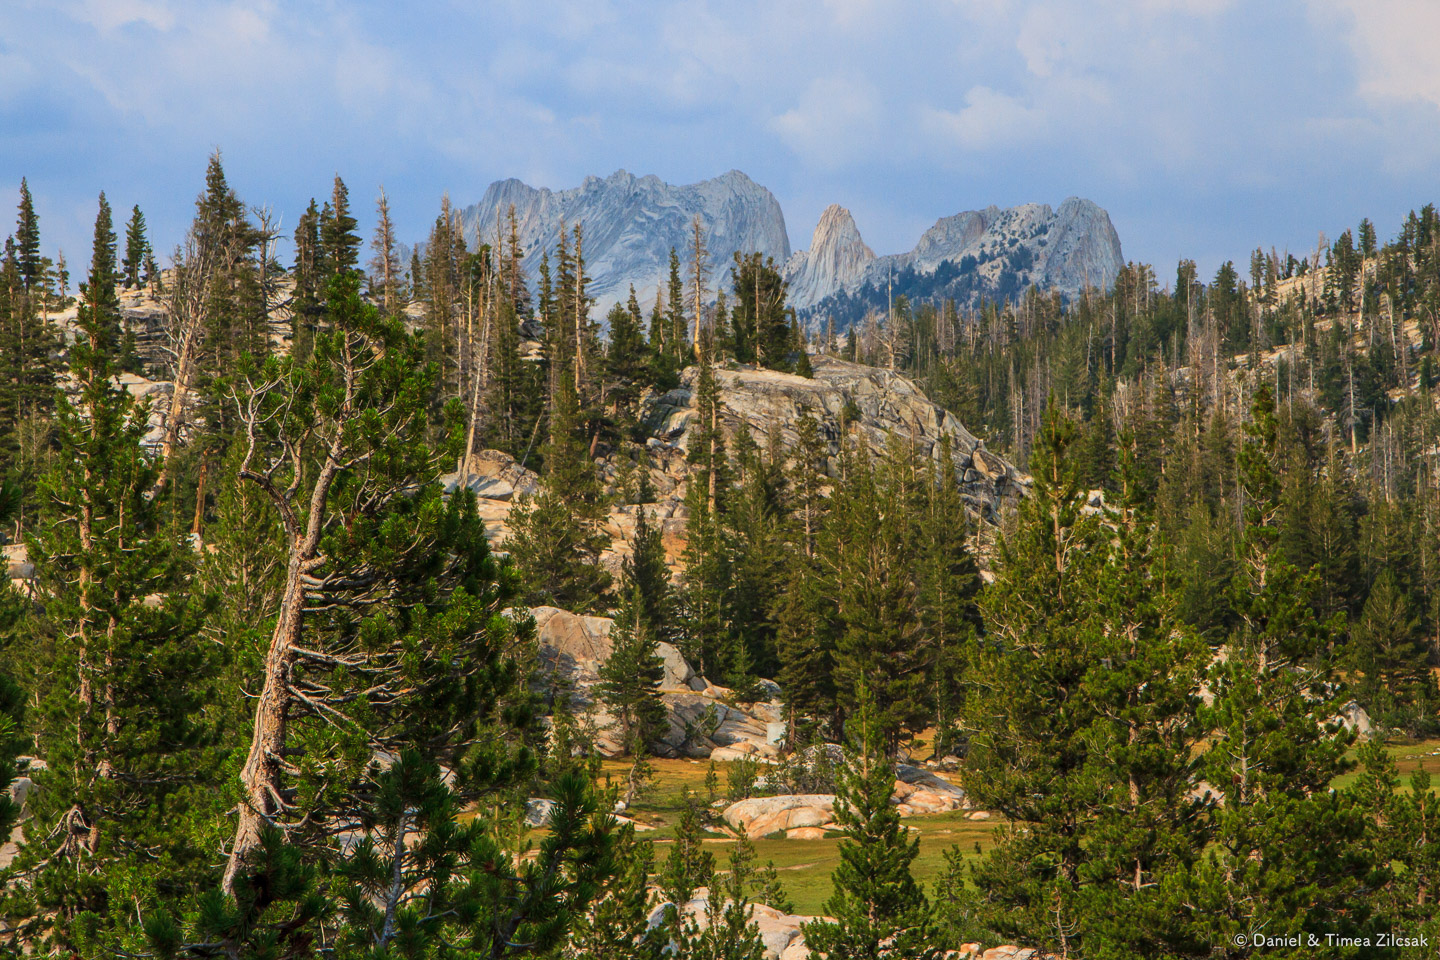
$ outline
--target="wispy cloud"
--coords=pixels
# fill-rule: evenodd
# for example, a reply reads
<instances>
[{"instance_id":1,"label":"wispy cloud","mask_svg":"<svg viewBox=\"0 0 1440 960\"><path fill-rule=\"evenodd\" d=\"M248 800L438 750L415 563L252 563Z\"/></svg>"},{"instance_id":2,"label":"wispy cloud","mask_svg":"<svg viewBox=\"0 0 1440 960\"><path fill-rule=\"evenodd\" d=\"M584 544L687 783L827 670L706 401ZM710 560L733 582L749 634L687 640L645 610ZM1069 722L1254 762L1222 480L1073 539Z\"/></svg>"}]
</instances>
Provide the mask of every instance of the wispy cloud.
<instances>
[{"instance_id":1,"label":"wispy cloud","mask_svg":"<svg viewBox=\"0 0 1440 960\"><path fill-rule=\"evenodd\" d=\"M968 207L1087 194L1113 212L1128 254L1166 263L1179 255L1240 256L1255 243L1298 243L1369 214L1381 221L1429 198L1440 175L1440 9L1432 0L1284 0L1264 5L1222 0L920 0L900 6L868 0L676 0L499 0L482 6L441 0L398 7L375 0L16 0L0 6L0 186L31 177L49 240L82 247L95 192L104 186L120 203L141 202L164 247L183 229L210 148L221 146L241 195L294 216L338 169L360 198L384 181L405 232L424 231L442 191L463 202L478 196L491 178L516 175L561 188L620 167L686 181L740 167L776 192L801 243L826 203L850 204L877 250L903 249L934 218Z\"/></svg>"}]
</instances>

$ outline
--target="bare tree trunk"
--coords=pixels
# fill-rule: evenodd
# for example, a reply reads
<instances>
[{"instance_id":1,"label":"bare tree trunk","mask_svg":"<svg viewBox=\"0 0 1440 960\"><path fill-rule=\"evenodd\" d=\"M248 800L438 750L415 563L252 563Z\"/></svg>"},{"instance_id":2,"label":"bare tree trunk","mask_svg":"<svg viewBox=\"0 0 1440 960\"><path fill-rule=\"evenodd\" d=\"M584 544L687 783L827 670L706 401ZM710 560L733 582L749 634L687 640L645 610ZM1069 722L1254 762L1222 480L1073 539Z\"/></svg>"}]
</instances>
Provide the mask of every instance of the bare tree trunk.
<instances>
[{"instance_id":1,"label":"bare tree trunk","mask_svg":"<svg viewBox=\"0 0 1440 960\"><path fill-rule=\"evenodd\" d=\"M156 494L165 487L170 477L172 454L178 442L185 415L186 404L194 383L207 317L207 304L215 259L215 251L205 249L192 230L186 237L184 248L176 251L173 285L166 306L170 319L170 351L173 357L172 390L164 421L165 429L160 449L161 471L152 490Z\"/></svg>"},{"instance_id":2,"label":"bare tree trunk","mask_svg":"<svg viewBox=\"0 0 1440 960\"><path fill-rule=\"evenodd\" d=\"M701 355L700 332L703 310L703 297L705 289L706 253L700 217L697 213L692 222L693 240L692 255L694 325L693 344L694 355L698 363L704 361Z\"/></svg>"},{"instance_id":3,"label":"bare tree trunk","mask_svg":"<svg viewBox=\"0 0 1440 960\"><path fill-rule=\"evenodd\" d=\"M251 410L241 412L247 418L248 451L239 471L240 478L256 483L271 499L281 516L288 543L286 582L279 598L279 613L266 656L263 686L256 706L250 749L240 775L245 795L240 805L236 832L222 883L226 894L233 894L235 879L253 850L260 844L264 824L271 823L286 809L282 777L287 767L284 757L293 692L290 677L305 612L305 579L327 560L318 550L325 522L325 506L330 489L341 468L344 431L338 427L328 443L325 458L310 493L303 529L293 506L293 496L298 488L301 451L292 445L288 451L298 473L289 488L282 491L272 481L268 473L255 471L253 462L257 453L256 416ZM356 372L346 350L345 399L338 416L343 423L353 409Z\"/></svg>"}]
</instances>

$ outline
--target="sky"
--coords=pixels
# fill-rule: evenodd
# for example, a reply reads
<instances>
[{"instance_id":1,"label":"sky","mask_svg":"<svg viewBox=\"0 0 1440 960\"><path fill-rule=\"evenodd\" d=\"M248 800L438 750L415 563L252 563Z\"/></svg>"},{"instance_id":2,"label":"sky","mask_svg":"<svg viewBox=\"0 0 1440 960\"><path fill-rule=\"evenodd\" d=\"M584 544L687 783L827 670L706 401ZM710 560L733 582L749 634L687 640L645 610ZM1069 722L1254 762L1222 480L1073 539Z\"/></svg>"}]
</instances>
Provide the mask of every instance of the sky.
<instances>
[{"instance_id":1,"label":"sky","mask_svg":"<svg viewBox=\"0 0 1440 960\"><path fill-rule=\"evenodd\" d=\"M367 235L382 185L404 241L422 239L446 192L459 205L476 202L492 180L509 177L560 190L621 168L684 184L739 168L775 193L784 210L793 248L806 248L820 212L832 202L849 207L867 243L880 254L908 250L935 219L967 209L1086 196L1110 211L1127 259L1154 263L1162 280L1187 256L1208 276L1228 258L1244 263L1256 245L1301 254L1367 216L1389 238L1408 211L1440 198L1440 1L1412 0L707 0L644 3L619 0L413 0L404 4L364 0L3 0L0 4L0 203L28 177L47 254L62 246L71 265L87 260L97 194L104 189L121 220L139 203L162 255L180 241L212 151L220 149L229 180L246 204L270 207L288 233L311 196L327 196L334 175L342 175Z\"/></svg>"}]
</instances>

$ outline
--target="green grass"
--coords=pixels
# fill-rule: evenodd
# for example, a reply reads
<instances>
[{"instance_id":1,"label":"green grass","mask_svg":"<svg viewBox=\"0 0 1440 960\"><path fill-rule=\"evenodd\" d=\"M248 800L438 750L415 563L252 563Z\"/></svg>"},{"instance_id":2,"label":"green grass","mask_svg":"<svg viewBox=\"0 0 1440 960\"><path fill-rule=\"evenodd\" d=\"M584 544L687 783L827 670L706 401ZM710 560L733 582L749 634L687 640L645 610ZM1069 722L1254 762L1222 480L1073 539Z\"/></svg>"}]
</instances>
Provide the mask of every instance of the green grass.
<instances>
[{"instance_id":1,"label":"green grass","mask_svg":"<svg viewBox=\"0 0 1440 960\"><path fill-rule=\"evenodd\" d=\"M797 840L764 838L754 841L760 864L773 860L785 889L800 914L817 915L832 891L830 876L839 861L838 835L818 840ZM682 791L686 788L704 799L708 761L653 759L654 780L650 788L627 813L638 821L656 828L640 835L657 843L657 859L665 857L678 818ZM985 852L992 846L993 821L965 821L965 810L948 813L908 818L903 822L920 833L920 850L912 869L915 878L929 885L945 870L944 852L957 844L968 859L976 857L976 843ZM722 870L734 841L716 832L708 844ZM608 774L615 783L622 783L629 764L622 761L606 761L602 767L601 780ZM716 764L720 792L723 799L727 764Z\"/></svg>"},{"instance_id":2,"label":"green grass","mask_svg":"<svg viewBox=\"0 0 1440 960\"><path fill-rule=\"evenodd\" d=\"M838 835L819 840L760 839L754 842L761 863L772 861L799 914L818 915L832 891L831 874L839 860ZM649 788L627 813L638 821L656 828L640 835L657 843L657 858L663 858L672 839L683 789L707 799L705 784L709 761L652 759L654 778ZM944 853L957 845L967 860L972 859L992 848L997 821L966 821L964 810L951 813L913 817L903 821L919 833L920 850L911 872L929 889L945 869ZM1389 744L1387 748L1395 758L1400 771L1403 791L1410 772L1419 764L1440 780L1440 739ZM625 760L604 761L601 777L623 784L629 764ZM716 832L709 843L719 867L723 868L733 841ZM715 764L720 798L725 797L727 763ZM1359 774L1353 771L1335 780L1337 789L1351 785Z\"/></svg>"},{"instance_id":3,"label":"green grass","mask_svg":"<svg viewBox=\"0 0 1440 960\"><path fill-rule=\"evenodd\" d=\"M1440 738L1420 741L1399 741L1386 744L1386 749L1394 759L1400 776L1399 790L1408 793L1410 789L1408 784L1409 776L1417 766L1423 767L1435 780L1440 780ZM1364 773L1358 766L1353 770L1334 779L1332 786L1337 790L1349 787ZM1356 758L1357 750L1352 749L1347 756L1352 760Z\"/></svg>"}]
</instances>

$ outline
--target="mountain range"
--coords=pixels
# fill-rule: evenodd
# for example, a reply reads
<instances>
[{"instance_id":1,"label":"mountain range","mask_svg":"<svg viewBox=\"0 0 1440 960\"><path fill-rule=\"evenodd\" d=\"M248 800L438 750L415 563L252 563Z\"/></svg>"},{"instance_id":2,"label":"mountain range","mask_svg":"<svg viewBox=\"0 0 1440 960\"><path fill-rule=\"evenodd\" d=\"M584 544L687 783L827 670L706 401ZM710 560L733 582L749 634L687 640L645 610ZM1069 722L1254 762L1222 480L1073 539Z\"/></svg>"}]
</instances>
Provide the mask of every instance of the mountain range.
<instances>
[{"instance_id":1,"label":"mountain range","mask_svg":"<svg viewBox=\"0 0 1440 960\"><path fill-rule=\"evenodd\" d=\"M589 288L600 314L627 298L632 285L646 310L667 283L670 249L678 252L686 282L694 217L700 217L707 249L711 290L728 285L733 254L756 252L773 259L789 283L789 303L814 323L826 315L842 330L902 292L912 299L953 298L962 303L1016 297L1030 284L1069 295L1087 286L1110 286L1124 261L1118 236L1106 212L1088 199L1069 198L1057 210L1041 203L963 212L938 220L909 252L878 257L863 240L851 214L838 204L825 209L807 250L792 253L783 212L774 194L737 170L693 184L673 186L652 175L639 177L622 170L604 178L590 176L577 188L558 191L534 187L512 178L491 183L480 202L461 211L467 236L491 240L507 230L508 213L513 204L527 273L536 276L543 255L557 246L562 228L582 224Z\"/></svg>"}]
</instances>

